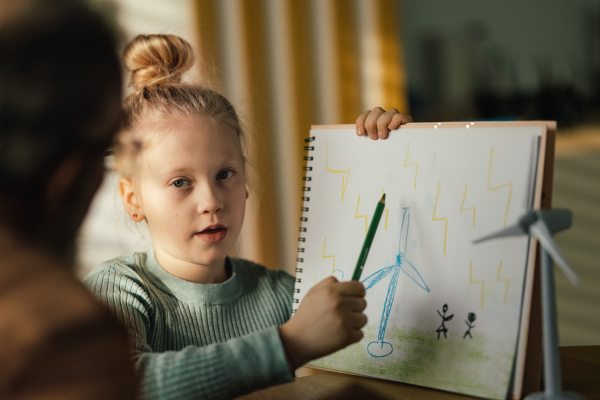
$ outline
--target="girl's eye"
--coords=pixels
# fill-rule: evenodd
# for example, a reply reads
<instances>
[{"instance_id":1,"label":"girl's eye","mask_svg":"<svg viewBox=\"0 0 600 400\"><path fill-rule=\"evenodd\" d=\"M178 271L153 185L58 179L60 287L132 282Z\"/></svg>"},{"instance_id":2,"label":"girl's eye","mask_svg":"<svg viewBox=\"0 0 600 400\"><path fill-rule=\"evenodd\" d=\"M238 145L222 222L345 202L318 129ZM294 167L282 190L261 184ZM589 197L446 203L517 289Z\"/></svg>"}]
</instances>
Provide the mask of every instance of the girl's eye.
<instances>
[{"instance_id":1,"label":"girl's eye","mask_svg":"<svg viewBox=\"0 0 600 400\"><path fill-rule=\"evenodd\" d=\"M234 172L230 170L226 170L219 172L217 175L217 179L220 180L224 180L230 178L234 175Z\"/></svg>"},{"instance_id":2,"label":"girl's eye","mask_svg":"<svg viewBox=\"0 0 600 400\"><path fill-rule=\"evenodd\" d=\"M189 181L188 181L184 179L176 179L171 185L177 188L183 188L189 186Z\"/></svg>"}]
</instances>

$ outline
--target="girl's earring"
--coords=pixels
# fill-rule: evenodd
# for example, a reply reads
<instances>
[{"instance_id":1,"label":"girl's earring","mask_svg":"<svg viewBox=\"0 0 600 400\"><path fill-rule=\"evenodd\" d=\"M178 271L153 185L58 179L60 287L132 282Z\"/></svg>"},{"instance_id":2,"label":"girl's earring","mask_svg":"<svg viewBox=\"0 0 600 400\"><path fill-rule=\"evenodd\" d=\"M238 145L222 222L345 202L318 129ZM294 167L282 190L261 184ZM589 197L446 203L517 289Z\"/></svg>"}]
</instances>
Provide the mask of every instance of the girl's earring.
<instances>
[{"instance_id":1,"label":"girl's earring","mask_svg":"<svg viewBox=\"0 0 600 400\"><path fill-rule=\"evenodd\" d=\"M137 219L138 214L137 216L137 214L133 214L133 218L136 219Z\"/></svg>"}]
</instances>

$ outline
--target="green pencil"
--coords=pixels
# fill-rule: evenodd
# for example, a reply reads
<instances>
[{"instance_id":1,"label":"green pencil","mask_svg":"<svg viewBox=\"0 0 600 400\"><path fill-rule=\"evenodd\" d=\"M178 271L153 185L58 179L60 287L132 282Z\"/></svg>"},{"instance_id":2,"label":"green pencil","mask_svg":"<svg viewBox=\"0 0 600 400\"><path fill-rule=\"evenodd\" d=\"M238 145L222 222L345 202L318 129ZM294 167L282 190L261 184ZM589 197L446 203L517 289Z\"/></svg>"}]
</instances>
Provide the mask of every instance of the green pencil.
<instances>
[{"instance_id":1,"label":"green pencil","mask_svg":"<svg viewBox=\"0 0 600 400\"><path fill-rule=\"evenodd\" d=\"M377 204L375 212L367 233L359 258L353 274L352 281L359 281L365 263L382 215L385 205L385 194L383 194L381 200Z\"/></svg>"}]
</instances>

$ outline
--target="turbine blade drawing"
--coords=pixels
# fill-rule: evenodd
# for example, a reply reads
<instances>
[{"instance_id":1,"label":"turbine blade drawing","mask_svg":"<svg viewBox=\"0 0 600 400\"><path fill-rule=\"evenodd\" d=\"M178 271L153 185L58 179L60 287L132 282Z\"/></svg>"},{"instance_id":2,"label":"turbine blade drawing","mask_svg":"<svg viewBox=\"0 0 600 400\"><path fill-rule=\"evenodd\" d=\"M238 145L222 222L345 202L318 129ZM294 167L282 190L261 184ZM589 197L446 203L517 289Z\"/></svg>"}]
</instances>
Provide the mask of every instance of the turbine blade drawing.
<instances>
[{"instance_id":1,"label":"turbine blade drawing","mask_svg":"<svg viewBox=\"0 0 600 400\"><path fill-rule=\"evenodd\" d=\"M365 290L367 290L377 283L382 279L389 275L392 271L393 273L394 266L391 266L380 270L376 272L364 279L361 283L365 286Z\"/></svg>"},{"instance_id":2,"label":"turbine blade drawing","mask_svg":"<svg viewBox=\"0 0 600 400\"><path fill-rule=\"evenodd\" d=\"M400 267L408 276L410 278L418 285L423 289L428 292L430 292L430 290L425 282L417 270L410 262L405 259L402 263Z\"/></svg>"},{"instance_id":3,"label":"turbine blade drawing","mask_svg":"<svg viewBox=\"0 0 600 400\"><path fill-rule=\"evenodd\" d=\"M410 215L409 208L405 206L404 211L402 221L400 237L399 241L400 243L399 249L399 253L406 255L407 248L408 234L409 225L410 219ZM404 241L402 240L404 236Z\"/></svg>"}]
</instances>

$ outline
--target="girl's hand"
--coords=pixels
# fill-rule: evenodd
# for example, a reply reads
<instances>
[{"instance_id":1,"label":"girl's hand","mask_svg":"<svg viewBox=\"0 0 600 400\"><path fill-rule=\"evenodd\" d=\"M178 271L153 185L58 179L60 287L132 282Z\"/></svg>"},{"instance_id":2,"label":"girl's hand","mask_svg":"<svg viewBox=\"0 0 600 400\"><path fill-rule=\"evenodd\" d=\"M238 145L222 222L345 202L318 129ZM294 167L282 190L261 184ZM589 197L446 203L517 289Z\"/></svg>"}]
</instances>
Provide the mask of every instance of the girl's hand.
<instances>
[{"instance_id":1,"label":"girl's hand","mask_svg":"<svg viewBox=\"0 0 600 400\"><path fill-rule=\"evenodd\" d=\"M309 361L332 353L362 339L363 335L361 328L367 324L367 316L361 312L366 308L366 302L364 298L366 292L363 285L358 281L340 282L334 277L328 277L312 288L305 297L293 317L286 323L278 328L286 353L292 371Z\"/></svg>"},{"instance_id":2,"label":"girl's hand","mask_svg":"<svg viewBox=\"0 0 600 400\"><path fill-rule=\"evenodd\" d=\"M367 111L359 116L356 121L357 135L362 136L368 134L369 138L374 140L387 138L389 131L399 128L401 125L414 121L410 115L399 113L399 111L394 108L384 111L381 107L377 107L372 110Z\"/></svg>"}]
</instances>

